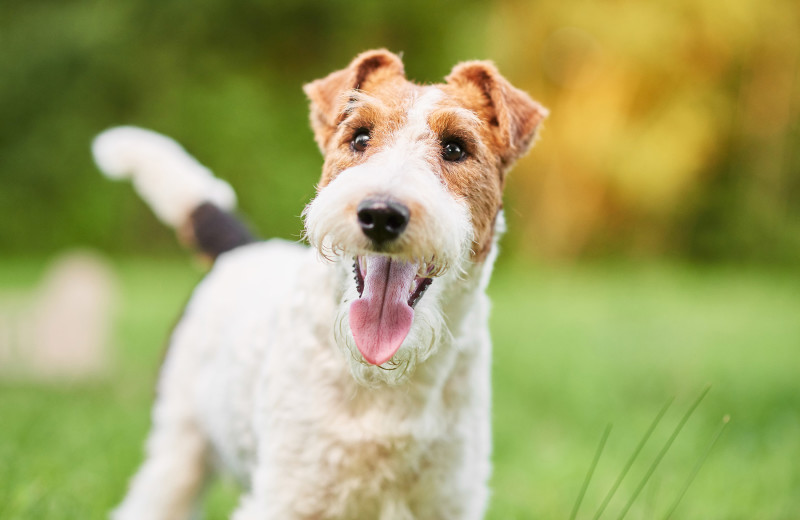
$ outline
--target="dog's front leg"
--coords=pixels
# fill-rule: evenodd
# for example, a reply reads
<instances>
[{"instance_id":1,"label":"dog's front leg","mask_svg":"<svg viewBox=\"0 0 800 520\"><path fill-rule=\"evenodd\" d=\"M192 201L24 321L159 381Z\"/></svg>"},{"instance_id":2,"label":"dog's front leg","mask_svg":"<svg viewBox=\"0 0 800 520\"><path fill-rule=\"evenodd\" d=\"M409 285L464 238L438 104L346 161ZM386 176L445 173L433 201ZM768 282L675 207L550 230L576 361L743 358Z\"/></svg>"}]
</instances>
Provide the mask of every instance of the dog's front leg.
<instances>
[{"instance_id":1,"label":"dog's front leg","mask_svg":"<svg viewBox=\"0 0 800 520\"><path fill-rule=\"evenodd\" d=\"M158 395L152 414L153 423L146 444L146 459L131 481L127 495L111 516L113 520L185 520L192 518L209 470L208 461L209 442L199 427L192 400L193 376L196 370L192 360L192 337L173 339L159 382Z\"/></svg>"},{"instance_id":2,"label":"dog's front leg","mask_svg":"<svg viewBox=\"0 0 800 520\"><path fill-rule=\"evenodd\" d=\"M112 514L112 520L186 520L192 517L198 496L206 479L207 469L207 441L196 427L190 422L181 420L162 422L157 417L147 442L147 458L131 481L129 490L124 500Z\"/></svg>"},{"instance_id":3,"label":"dog's front leg","mask_svg":"<svg viewBox=\"0 0 800 520\"><path fill-rule=\"evenodd\" d=\"M264 506L254 499L251 495L247 494L242 496L238 506L232 515L230 520L269 520L274 517L267 516L269 513Z\"/></svg>"},{"instance_id":4,"label":"dog's front leg","mask_svg":"<svg viewBox=\"0 0 800 520\"><path fill-rule=\"evenodd\" d=\"M232 515L230 520L320 520L324 518L317 514L309 515L302 515L292 508L288 508L281 504L280 497L275 497L271 500L250 494L242 495L238 506Z\"/></svg>"},{"instance_id":5,"label":"dog's front leg","mask_svg":"<svg viewBox=\"0 0 800 520\"><path fill-rule=\"evenodd\" d=\"M129 490L124 500L112 514L112 520L186 520L192 517L197 497L205 481L207 471L206 464L206 441L191 424L174 424L172 425L155 425L147 443L147 458L131 481Z\"/></svg>"}]
</instances>

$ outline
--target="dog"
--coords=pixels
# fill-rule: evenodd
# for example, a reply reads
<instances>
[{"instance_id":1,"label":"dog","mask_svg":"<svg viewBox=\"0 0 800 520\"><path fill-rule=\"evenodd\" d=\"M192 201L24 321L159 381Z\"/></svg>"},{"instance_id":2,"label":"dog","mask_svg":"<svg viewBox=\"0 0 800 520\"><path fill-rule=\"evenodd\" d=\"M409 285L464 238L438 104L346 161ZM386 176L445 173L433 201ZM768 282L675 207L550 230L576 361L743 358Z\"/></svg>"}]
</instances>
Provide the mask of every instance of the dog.
<instances>
[{"instance_id":1,"label":"dog","mask_svg":"<svg viewBox=\"0 0 800 520\"><path fill-rule=\"evenodd\" d=\"M218 467L233 474L245 489L232 516L234 520L481 519L486 511L490 470L490 343L486 289L503 227L502 194L508 170L530 147L548 110L503 78L491 62L475 61L457 64L442 84L418 85L406 79L402 59L384 49L360 53L347 67L306 85L312 131L325 160L316 195L303 212L306 238L311 247L279 240L256 241L233 215L235 192L167 137L134 127L118 127L100 134L92 145L97 164L109 177L128 177L159 218L214 260L213 268L195 290L173 334L160 375L144 463L133 478L125 500L111 514L115 520L175 520L193 515L209 473Z\"/></svg>"}]
</instances>

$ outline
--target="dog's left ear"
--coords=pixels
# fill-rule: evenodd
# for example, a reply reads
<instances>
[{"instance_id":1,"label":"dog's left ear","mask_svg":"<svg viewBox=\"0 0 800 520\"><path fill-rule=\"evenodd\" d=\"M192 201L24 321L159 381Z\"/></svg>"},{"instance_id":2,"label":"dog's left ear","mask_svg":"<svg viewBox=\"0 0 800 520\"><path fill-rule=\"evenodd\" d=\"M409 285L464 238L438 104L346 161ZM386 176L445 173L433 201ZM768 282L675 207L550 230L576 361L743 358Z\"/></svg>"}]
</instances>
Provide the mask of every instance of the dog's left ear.
<instances>
[{"instance_id":1,"label":"dog's left ear","mask_svg":"<svg viewBox=\"0 0 800 520\"><path fill-rule=\"evenodd\" d=\"M303 89L311 102L310 109L311 125L317 142L324 155L329 140L336 128L347 100L345 93L354 89L367 91L381 82L405 77L404 67L400 57L384 49L365 51L357 56L346 69L334 72L323 78L304 85Z\"/></svg>"},{"instance_id":2,"label":"dog's left ear","mask_svg":"<svg viewBox=\"0 0 800 520\"><path fill-rule=\"evenodd\" d=\"M493 63L488 61L471 61L456 65L446 79L447 83L455 87L463 88L472 93L471 98L475 99L474 108L478 113L493 129L503 166L508 167L517 159L526 153L533 143L538 129L548 114L548 110L532 99L524 92L512 86L497 70Z\"/></svg>"}]
</instances>

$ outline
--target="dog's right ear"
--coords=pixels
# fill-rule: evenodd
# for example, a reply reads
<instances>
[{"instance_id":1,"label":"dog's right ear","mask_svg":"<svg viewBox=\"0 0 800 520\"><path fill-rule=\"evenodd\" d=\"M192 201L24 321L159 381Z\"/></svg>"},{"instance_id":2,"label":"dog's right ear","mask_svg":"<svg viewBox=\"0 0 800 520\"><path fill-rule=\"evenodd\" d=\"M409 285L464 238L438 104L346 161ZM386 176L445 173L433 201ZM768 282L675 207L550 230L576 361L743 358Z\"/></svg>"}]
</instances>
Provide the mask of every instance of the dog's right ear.
<instances>
[{"instance_id":1,"label":"dog's right ear","mask_svg":"<svg viewBox=\"0 0 800 520\"><path fill-rule=\"evenodd\" d=\"M471 108L483 117L496 136L502 165L507 168L531 147L541 123L548 115L548 110L532 99L524 92L512 86L498 71L492 62L484 61L471 61L456 65L446 79L447 84L478 94L473 99Z\"/></svg>"},{"instance_id":2,"label":"dog's right ear","mask_svg":"<svg viewBox=\"0 0 800 520\"><path fill-rule=\"evenodd\" d=\"M326 77L306 84L303 88L310 101L310 113L311 125L315 135L315 139L324 155L328 142L335 130L347 99L344 93L353 89L369 91L372 86L387 80L405 77L403 63L398 56L384 49L365 51L357 56L347 68L331 73Z\"/></svg>"}]
</instances>

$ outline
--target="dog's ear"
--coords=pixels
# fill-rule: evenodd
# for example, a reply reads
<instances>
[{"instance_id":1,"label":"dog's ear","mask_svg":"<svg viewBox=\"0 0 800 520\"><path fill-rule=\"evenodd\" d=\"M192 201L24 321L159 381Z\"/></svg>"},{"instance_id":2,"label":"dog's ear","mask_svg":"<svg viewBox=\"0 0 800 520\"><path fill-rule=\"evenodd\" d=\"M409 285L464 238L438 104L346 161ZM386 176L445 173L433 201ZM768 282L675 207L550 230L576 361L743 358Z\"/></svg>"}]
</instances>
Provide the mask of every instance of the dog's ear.
<instances>
[{"instance_id":1,"label":"dog's ear","mask_svg":"<svg viewBox=\"0 0 800 520\"><path fill-rule=\"evenodd\" d=\"M512 86L497 70L493 63L486 61L471 61L456 65L446 79L447 84L466 90L473 101L473 109L493 128L503 165L509 166L527 151L533 143L540 124L548 116L548 110L532 99L524 92Z\"/></svg>"},{"instance_id":2,"label":"dog's ear","mask_svg":"<svg viewBox=\"0 0 800 520\"><path fill-rule=\"evenodd\" d=\"M330 137L334 132L346 100L345 92L355 89L369 91L371 87L387 80L405 77L403 62L398 56L384 49L365 51L357 56L346 69L334 72L323 78L304 85L304 90L310 101L310 111L311 125L317 142L324 155Z\"/></svg>"}]
</instances>

